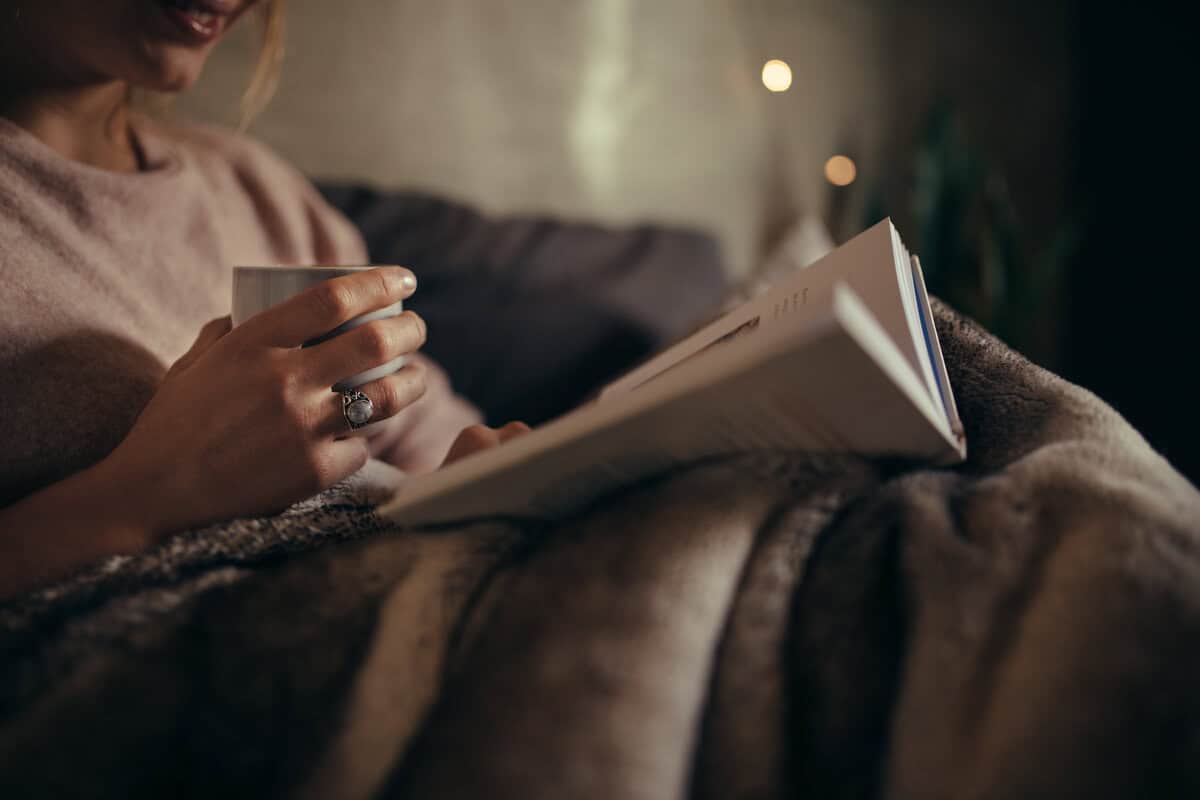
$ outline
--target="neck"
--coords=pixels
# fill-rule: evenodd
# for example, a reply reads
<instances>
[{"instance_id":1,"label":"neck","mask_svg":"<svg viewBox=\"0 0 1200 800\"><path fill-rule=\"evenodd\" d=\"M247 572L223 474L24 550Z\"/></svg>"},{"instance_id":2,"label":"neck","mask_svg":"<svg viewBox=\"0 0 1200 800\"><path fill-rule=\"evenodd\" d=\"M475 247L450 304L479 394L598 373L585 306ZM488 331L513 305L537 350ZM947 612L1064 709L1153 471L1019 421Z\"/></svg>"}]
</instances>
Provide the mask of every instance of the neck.
<instances>
[{"instance_id":1,"label":"neck","mask_svg":"<svg viewBox=\"0 0 1200 800\"><path fill-rule=\"evenodd\" d=\"M136 172L139 168L139 161L130 130L127 85L123 82L114 81L87 86L38 90L14 94L0 93L0 114L28 131L44 143L66 158L103 169L119 172Z\"/></svg>"}]
</instances>

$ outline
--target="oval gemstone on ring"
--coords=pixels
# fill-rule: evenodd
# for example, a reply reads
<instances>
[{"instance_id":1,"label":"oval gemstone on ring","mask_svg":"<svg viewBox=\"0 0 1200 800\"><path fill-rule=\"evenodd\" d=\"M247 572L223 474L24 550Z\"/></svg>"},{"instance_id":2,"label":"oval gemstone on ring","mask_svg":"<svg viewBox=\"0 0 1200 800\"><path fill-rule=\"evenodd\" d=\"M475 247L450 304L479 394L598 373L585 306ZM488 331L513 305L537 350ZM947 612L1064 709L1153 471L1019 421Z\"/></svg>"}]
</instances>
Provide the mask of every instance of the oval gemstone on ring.
<instances>
[{"instance_id":1,"label":"oval gemstone on ring","mask_svg":"<svg viewBox=\"0 0 1200 800\"><path fill-rule=\"evenodd\" d=\"M370 420L373 413L373 404L371 400L363 395L351 402L345 410L347 419L354 425L363 425Z\"/></svg>"}]
</instances>

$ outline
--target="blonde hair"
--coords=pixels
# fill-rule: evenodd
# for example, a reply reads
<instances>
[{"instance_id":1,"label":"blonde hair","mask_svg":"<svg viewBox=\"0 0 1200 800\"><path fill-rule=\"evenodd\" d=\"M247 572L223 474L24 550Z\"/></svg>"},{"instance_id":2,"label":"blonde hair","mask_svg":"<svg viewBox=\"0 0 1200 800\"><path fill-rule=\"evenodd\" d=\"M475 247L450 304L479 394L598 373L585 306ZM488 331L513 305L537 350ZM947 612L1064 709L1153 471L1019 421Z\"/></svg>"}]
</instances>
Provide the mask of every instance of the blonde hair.
<instances>
[{"instance_id":1,"label":"blonde hair","mask_svg":"<svg viewBox=\"0 0 1200 800\"><path fill-rule=\"evenodd\" d=\"M258 10L261 17L262 33L260 55L249 84L241 99L241 111L239 129L244 131L269 102L278 88L285 48L284 0L263 0Z\"/></svg>"}]
</instances>

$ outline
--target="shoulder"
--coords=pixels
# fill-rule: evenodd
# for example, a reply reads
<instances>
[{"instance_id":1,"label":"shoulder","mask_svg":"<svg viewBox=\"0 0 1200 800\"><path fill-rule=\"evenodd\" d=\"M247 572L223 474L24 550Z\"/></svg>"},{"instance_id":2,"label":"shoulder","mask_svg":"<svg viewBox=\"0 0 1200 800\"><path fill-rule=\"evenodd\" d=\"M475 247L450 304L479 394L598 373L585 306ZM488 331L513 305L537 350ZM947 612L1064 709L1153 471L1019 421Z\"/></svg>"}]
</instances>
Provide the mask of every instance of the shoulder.
<instances>
[{"instance_id":1,"label":"shoulder","mask_svg":"<svg viewBox=\"0 0 1200 800\"><path fill-rule=\"evenodd\" d=\"M346 218L328 204L307 178L296 168L267 145L249 136L230 129L211 125L154 122L144 123L148 136L166 153L172 153L187 169L196 170L217 194L235 192L248 198L270 228L289 228L293 234L302 232L314 251L306 257L321 263L361 263L365 257L365 247L357 230Z\"/></svg>"}]
</instances>

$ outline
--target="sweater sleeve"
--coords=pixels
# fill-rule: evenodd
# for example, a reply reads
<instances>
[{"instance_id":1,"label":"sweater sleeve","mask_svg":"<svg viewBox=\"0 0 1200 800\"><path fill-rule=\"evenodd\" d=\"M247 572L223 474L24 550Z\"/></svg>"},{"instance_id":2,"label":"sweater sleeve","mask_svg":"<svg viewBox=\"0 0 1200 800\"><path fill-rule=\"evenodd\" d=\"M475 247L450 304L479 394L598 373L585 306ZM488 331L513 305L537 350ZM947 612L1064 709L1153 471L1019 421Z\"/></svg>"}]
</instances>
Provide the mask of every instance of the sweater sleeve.
<instances>
[{"instance_id":1,"label":"sweater sleeve","mask_svg":"<svg viewBox=\"0 0 1200 800\"><path fill-rule=\"evenodd\" d=\"M415 358L426 367L426 391L423 397L389 420L385 429L370 439L372 455L396 466L411 474L421 474L435 470L442 463L459 433L465 428L483 421L479 409L454 392L446 372L424 355L418 354Z\"/></svg>"}]
</instances>

